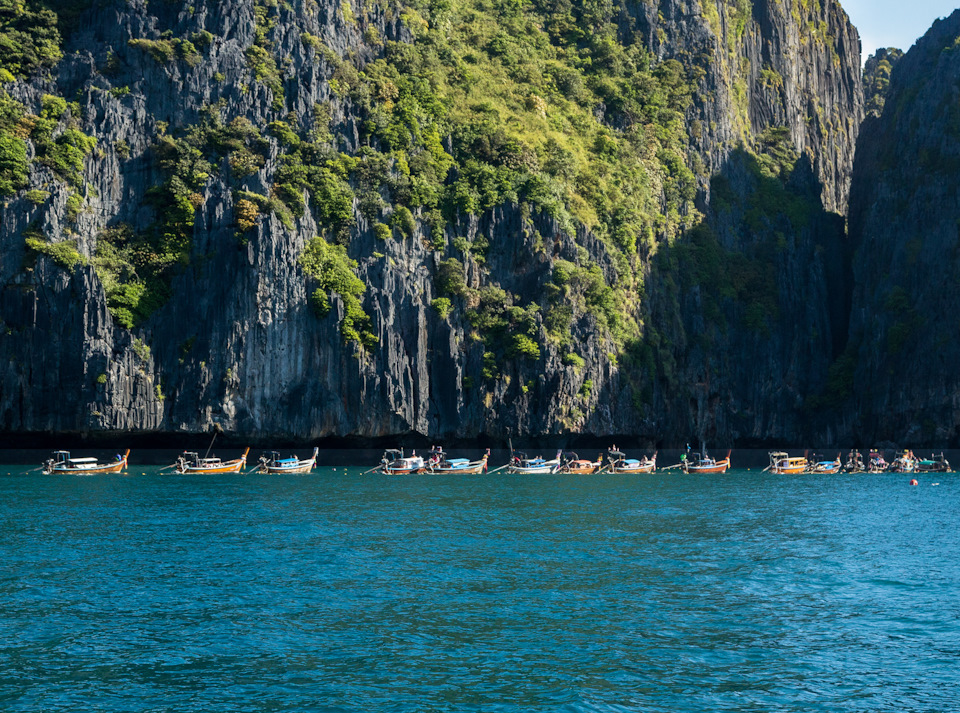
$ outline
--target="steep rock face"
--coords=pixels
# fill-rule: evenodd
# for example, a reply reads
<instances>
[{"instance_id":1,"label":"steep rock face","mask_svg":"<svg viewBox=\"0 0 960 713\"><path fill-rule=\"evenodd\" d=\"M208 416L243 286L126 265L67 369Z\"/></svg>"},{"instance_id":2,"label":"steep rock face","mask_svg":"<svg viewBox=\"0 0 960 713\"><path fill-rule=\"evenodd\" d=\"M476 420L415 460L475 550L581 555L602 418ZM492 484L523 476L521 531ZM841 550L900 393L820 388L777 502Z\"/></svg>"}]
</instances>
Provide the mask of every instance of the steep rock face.
<instances>
[{"instance_id":1,"label":"steep rock face","mask_svg":"<svg viewBox=\"0 0 960 713\"><path fill-rule=\"evenodd\" d=\"M703 76L695 100L693 145L704 158L708 174L722 170L732 150L772 126L787 127L796 151L808 154L820 183L825 210L845 214L857 134L864 113L861 82L859 36L839 3L831 0L821 3L784 2L690 3L667 0L631 6L653 52L662 59L673 58L701 69Z\"/></svg>"},{"instance_id":2,"label":"steep rock face","mask_svg":"<svg viewBox=\"0 0 960 713\"><path fill-rule=\"evenodd\" d=\"M644 345L655 365L657 388L651 398L652 407L675 431L706 442L728 441L760 446L788 439L797 442L817 438L818 442L831 441L835 434L816 430L820 426L810 412L810 402L824 387L834 352L846 326L844 234L843 218L822 210L817 182L810 164L800 159L779 177L763 172L754 157L741 152L732 156L722 175L714 179L714 201L721 204L723 195L734 199L696 229L688 242L669 247L655 262L650 308L655 329ZM779 206L768 214L767 200Z\"/></svg>"},{"instance_id":3,"label":"steep rock face","mask_svg":"<svg viewBox=\"0 0 960 713\"><path fill-rule=\"evenodd\" d=\"M591 311L575 312L568 328L580 362L546 334L544 322L560 262L595 265L609 286L624 279L625 264L591 231L510 201L475 215L460 214L445 229L446 252L437 252L435 233L419 215L411 235L382 240L355 199L348 251L368 289L363 299L378 343L365 351L339 335L347 306L334 294L330 313L318 318L309 301L316 286L298 261L308 241L329 227L310 204L301 218L263 209L253 229L238 229L241 191L269 197L283 162L281 142L265 135L262 164L246 175L222 155L198 189L186 265L172 276L165 304L131 330L119 325L97 274L88 263L66 267L24 248L24 234L33 228L55 243L72 239L85 261L94 261L105 230L122 224L142 233L163 219L152 195L169 178L158 161L163 135L181 136L216 111L228 122L241 117L257 128L292 115L305 133L322 131L315 107L325 105L337 150L358 153L363 118L337 86L343 57L360 66L382 54L382 40L414 41L400 9L367 8L358 20L339 3L303 1L284 5L233 0L224 2L107 4L83 15L53 82L15 82L10 95L36 112L44 93L80 98L85 131L97 138L97 153L84 163L85 205L74 221L65 217L69 192L48 169L33 165L30 187L52 193L39 206L20 192L5 207L0 235L4 376L0 388L0 422L6 432L202 432L214 427L253 437L388 436L414 432L435 437L562 433L635 434L650 442L698 437L741 442L803 437L803 397L820 389L834 353L837 254L842 251L842 227L824 211L845 206L853 143L862 112L856 34L835 2L802 10L777 3L630 5L623 14L624 42L644 44L659 60L677 58L697 82L685 129L704 218L689 213L687 223L709 231L704 243L691 231L658 237L660 253L636 258L647 290L628 296L643 329L623 345ZM444 317L435 307L439 263L451 255L461 260L470 289L496 285L511 295L512 307L532 307L540 346L536 357L506 359L479 340L466 311L475 296ZM758 150L758 136L771 127L786 127L791 166L767 176L740 147ZM689 281L689 260L717 247L722 257L748 255L740 270L716 283L708 269ZM131 44L201 36L211 35L199 50L173 44L178 58L160 62L150 53L165 46ZM251 57L265 33L278 64L258 81ZM763 202L770 192L804 205L798 218ZM455 237L487 246L482 255L448 246Z\"/></svg>"},{"instance_id":4,"label":"steep rock face","mask_svg":"<svg viewBox=\"0 0 960 713\"><path fill-rule=\"evenodd\" d=\"M860 420L849 427L866 442L956 443L960 386L951 365L957 362L957 292L951 285L958 261L958 217L960 210L955 184L960 166L960 51L956 48L960 30L960 11L938 22L894 66L881 116L866 121L859 141L851 200L850 233L856 247L854 266L855 286L850 331L849 384Z\"/></svg>"},{"instance_id":5,"label":"steep rock face","mask_svg":"<svg viewBox=\"0 0 960 713\"><path fill-rule=\"evenodd\" d=\"M846 211L856 138L863 115L858 36L839 4L770 3L702 5L662 3L639 7L654 52L704 69L690 114L691 144L707 166L709 207L700 226L652 262L649 290L650 328L642 348L645 380L656 373L645 411L658 414L657 437L665 432L711 442L723 441L757 445L781 442L832 442L839 432L818 415L817 401L826 387L830 366L846 343L850 299L849 254L841 213ZM742 151L744 145L761 157Z\"/></svg>"}]
</instances>

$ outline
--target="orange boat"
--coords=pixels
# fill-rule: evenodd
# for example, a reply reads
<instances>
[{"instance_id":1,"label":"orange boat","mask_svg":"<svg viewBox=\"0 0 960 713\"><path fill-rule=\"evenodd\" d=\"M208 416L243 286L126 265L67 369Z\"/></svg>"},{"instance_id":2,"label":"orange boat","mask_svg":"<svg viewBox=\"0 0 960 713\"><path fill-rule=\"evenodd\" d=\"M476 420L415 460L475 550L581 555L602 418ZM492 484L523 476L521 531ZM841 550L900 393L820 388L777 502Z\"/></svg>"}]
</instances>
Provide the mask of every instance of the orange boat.
<instances>
[{"instance_id":1,"label":"orange boat","mask_svg":"<svg viewBox=\"0 0 960 713\"><path fill-rule=\"evenodd\" d=\"M130 451L128 448L122 457L117 455L117 461L107 464L99 464L96 458L91 457L71 458L69 451L55 451L52 458L44 462L43 474L97 475L95 474L119 473L126 469Z\"/></svg>"},{"instance_id":2,"label":"orange boat","mask_svg":"<svg viewBox=\"0 0 960 713\"><path fill-rule=\"evenodd\" d=\"M770 460L770 464L767 469L774 473L781 474L799 474L806 471L809 464L806 456L800 457L791 457L785 452L772 452L769 454Z\"/></svg>"},{"instance_id":3,"label":"orange boat","mask_svg":"<svg viewBox=\"0 0 960 713\"><path fill-rule=\"evenodd\" d=\"M207 474L236 473L240 472L245 465L250 448L248 447L239 459L224 461L217 457L209 458L200 458L197 452L185 452L179 456L174 466L177 473L203 473Z\"/></svg>"},{"instance_id":4,"label":"orange boat","mask_svg":"<svg viewBox=\"0 0 960 713\"><path fill-rule=\"evenodd\" d=\"M705 451L702 456L696 455L689 457L682 462L682 468L686 473L705 474L721 474L726 472L730 466L730 456L731 452L729 449L726 457L718 461L706 455Z\"/></svg>"}]
</instances>

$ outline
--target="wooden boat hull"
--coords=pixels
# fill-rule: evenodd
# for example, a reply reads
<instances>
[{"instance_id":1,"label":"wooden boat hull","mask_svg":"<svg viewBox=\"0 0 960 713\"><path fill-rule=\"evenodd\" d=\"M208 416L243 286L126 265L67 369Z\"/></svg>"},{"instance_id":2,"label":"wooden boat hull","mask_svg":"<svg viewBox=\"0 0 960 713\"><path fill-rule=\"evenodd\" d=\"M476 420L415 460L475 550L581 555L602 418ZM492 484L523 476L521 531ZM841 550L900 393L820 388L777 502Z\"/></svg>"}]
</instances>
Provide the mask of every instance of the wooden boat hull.
<instances>
[{"instance_id":1,"label":"wooden boat hull","mask_svg":"<svg viewBox=\"0 0 960 713\"><path fill-rule=\"evenodd\" d=\"M556 473L571 474L582 474L580 475L594 474L598 472L600 467L600 463L583 462L585 463L573 463L560 467L555 470Z\"/></svg>"},{"instance_id":2,"label":"wooden boat hull","mask_svg":"<svg viewBox=\"0 0 960 713\"><path fill-rule=\"evenodd\" d=\"M427 464L424 458L415 456L397 459L393 461L381 464L376 470L382 474L395 475L406 475L419 474L428 472Z\"/></svg>"},{"instance_id":3,"label":"wooden boat hull","mask_svg":"<svg viewBox=\"0 0 960 713\"><path fill-rule=\"evenodd\" d=\"M790 457L783 453L773 454L769 468L770 472L777 474L785 474L789 475L796 474L801 474L809 471L814 464L807 460L806 456L802 457Z\"/></svg>"},{"instance_id":4,"label":"wooden boat hull","mask_svg":"<svg viewBox=\"0 0 960 713\"><path fill-rule=\"evenodd\" d=\"M817 474L835 474L839 473L841 469L841 465L837 464L832 464L828 466L815 466L809 470L810 473Z\"/></svg>"},{"instance_id":5,"label":"wooden boat hull","mask_svg":"<svg viewBox=\"0 0 960 713\"><path fill-rule=\"evenodd\" d=\"M178 463L175 472L182 474L224 474L237 473L241 472L246 463L249 448L247 448L241 458L224 462L214 465L191 465L188 463Z\"/></svg>"},{"instance_id":6,"label":"wooden boat hull","mask_svg":"<svg viewBox=\"0 0 960 713\"><path fill-rule=\"evenodd\" d=\"M298 461L294 464L284 466L271 465L262 462L256 471L265 474L303 474L311 472L315 466L319 448L315 448L312 456L308 459Z\"/></svg>"},{"instance_id":7,"label":"wooden boat hull","mask_svg":"<svg viewBox=\"0 0 960 713\"><path fill-rule=\"evenodd\" d=\"M656 472L656 466L654 462L646 465L617 467L611 467L610 472L621 474L648 474Z\"/></svg>"},{"instance_id":8,"label":"wooden boat hull","mask_svg":"<svg viewBox=\"0 0 960 713\"><path fill-rule=\"evenodd\" d=\"M300 461L297 466L284 467L264 466L259 471L266 474L302 474L311 472L315 465L315 459L311 459L306 461Z\"/></svg>"},{"instance_id":9,"label":"wooden boat hull","mask_svg":"<svg viewBox=\"0 0 960 713\"><path fill-rule=\"evenodd\" d=\"M239 459L225 462L217 466L194 466L186 465L181 468L177 467L176 472L183 474L198 473L211 474L234 473L240 472L246 463L246 458Z\"/></svg>"},{"instance_id":10,"label":"wooden boat hull","mask_svg":"<svg viewBox=\"0 0 960 713\"><path fill-rule=\"evenodd\" d=\"M950 473L954 471L943 465L937 464L932 465L932 466L921 463L915 467L915 472L922 473Z\"/></svg>"},{"instance_id":11,"label":"wooden boat hull","mask_svg":"<svg viewBox=\"0 0 960 713\"><path fill-rule=\"evenodd\" d=\"M530 467L518 466L508 466L506 469L508 473L523 475L531 475L552 474L557 464L548 464Z\"/></svg>"},{"instance_id":12,"label":"wooden boat hull","mask_svg":"<svg viewBox=\"0 0 960 713\"><path fill-rule=\"evenodd\" d=\"M485 457L479 461L475 461L459 467L446 467L438 465L431 466L429 470L434 474L455 474L472 475L483 474L487 469L487 458Z\"/></svg>"},{"instance_id":13,"label":"wooden boat hull","mask_svg":"<svg viewBox=\"0 0 960 713\"><path fill-rule=\"evenodd\" d=\"M718 461L714 464L701 466L699 465L688 465L684 468L685 472L692 474L721 474L726 472L730 466L730 459L728 458Z\"/></svg>"},{"instance_id":14,"label":"wooden boat hull","mask_svg":"<svg viewBox=\"0 0 960 713\"><path fill-rule=\"evenodd\" d=\"M126 469L128 464L129 449L128 448L121 459L113 463L88 467L72 467L54 465L49 469L43 470L44 474L63 475L93 475L119 473Z\"/></svg>"}]
</instances>

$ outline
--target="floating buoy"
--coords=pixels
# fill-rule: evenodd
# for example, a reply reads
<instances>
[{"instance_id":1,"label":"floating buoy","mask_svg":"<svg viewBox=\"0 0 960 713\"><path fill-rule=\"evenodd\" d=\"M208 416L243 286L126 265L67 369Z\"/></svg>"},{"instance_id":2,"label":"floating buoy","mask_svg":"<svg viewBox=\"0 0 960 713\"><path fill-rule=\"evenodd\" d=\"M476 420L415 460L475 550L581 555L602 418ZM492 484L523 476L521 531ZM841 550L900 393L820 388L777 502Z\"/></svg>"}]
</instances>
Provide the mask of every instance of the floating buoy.
<instances>
[{"instance_id":1,"label":"floating buoy","mask_svg":"<svg viewBox=\"0 0 960 713\"><path fill-rule=\"evenodd\" d=\"M916 486L919 484L917 480L916 479L912 479L910 482L911 487L912 486Z\"/></svg>"}]
</instances>

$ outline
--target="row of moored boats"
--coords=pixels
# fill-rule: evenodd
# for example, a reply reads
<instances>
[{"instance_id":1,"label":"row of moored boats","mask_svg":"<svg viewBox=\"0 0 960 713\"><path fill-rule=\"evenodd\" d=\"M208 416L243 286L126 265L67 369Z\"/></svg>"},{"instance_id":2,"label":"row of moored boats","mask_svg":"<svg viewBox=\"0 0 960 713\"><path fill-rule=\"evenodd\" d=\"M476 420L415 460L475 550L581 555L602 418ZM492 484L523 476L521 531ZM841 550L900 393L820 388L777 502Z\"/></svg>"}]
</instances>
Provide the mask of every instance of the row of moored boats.
<instances>
[{"instance_id":1,"label":"row of moored boats","mask_svg":"<svg viewBox=\"0 0 960 713\"><path fill-rule=\"evenodd\" d=\"M408 457L402 449L390 449L384 452L380 463L368 471L396 475L425 473L466 475L502 471L515 474L592 474L605 473L640 474L657 472L657 453L630 458L615 446L598 455L596 460L582 459L576 452L559 450L554 458L530 457L521 452L512 452L508 463L489 472L490 449L479 459L451 458L439 447L434 446L425 456L418 456L414 450ZM770 463L764 470L780 474L860 472L873 473L953 472L942 452L927 459L917 458L910 449L898 452L889 463L880 450L871 450L866 458L857 450L851 450L843 463L840 454L833 460L805 456L790 456L787 452L777 451L769 453ZM57 451L44 464L43 473L90 475L121 472L127 468L130 449L110 463L101 463L94 457L73 458L69 451ZM220 474L244 472L250 447L238 458L225 461L218 457L200 456L198 452L184 450L168 468L178 473ZM319 450L315 447L310 457L305 459L294 456L282 457L278 451L267 451L248 472L279 474L308 473L315 467ZM730 452L721 460L687 450L679 462L662 469L697 474L718 474L730 469Z\"/></svg>"},{"instance_id":2,"label":"row of moored boats","mask_svg":"<svg viewBox=\"0 0 960 713\"><path fill-rule=\"evenodd\" d=\"M887 461L883 452L878 449L869 451L866 458L857 450L850 450L845 462L841 461L841 453L833 460L820 459L815 455L809 458L808 454L798 457L791 457L785 452L770 452L770 464L763 470L783 474L818 473L829 474L842 473L894 473L953 472L949 463L942 452L931 454L930 458L919 458L909 449L897 451L891 460Z\"/></svg>"},{"instance_id":3,"label":"row of moored boats","mask_svg":"<svg viewBox=\"0 0 960 713\"><path fill-rule=\"evenodd\" d=\"M656 452L651 457L629 458L614 447L593 461L581 459L575 452L559 451L554 459L547 460L539 456L530 458L523 453L513 453L509 463L489 472L504 471L520 474L572 473L584 474L605 472L624 473L651 473L656 471ZM407 456L402 449L390 449L384 452L380 463L369 471L390 474L434 473L439 474L479 474L488 472L490 453L489 448L480 459L451 458L439 447L433 447L426 456L418 456L415 451ZM129 448L123 455L117 455L114 461L102 464L94 457L72 457L70 452L65 450L56 451L43 465L43 473L50 474L90 475L122 472L127 468L130 452ZM210 474L239 473L244 471L250 449L248 447L240 457L232 460L223 460L218 457L200 456L198 452L186 451L179 455L174 463L164 469L186 474L193 473ZM308 473L315 467L319 448L314 448L312 455L305 460L294 456L282 457L278 451L266 452L249 472L281 474ZM724 472L729 466L729 453L726 459L718 462L708 458L685 461L681 465L689 472Z\"/></svg>"},{"instance_id":4,"label":"row of moored boats","mask_svg":"<svg viewBox=\"0 0 960 713\"><path fill-rule=\"evenodd\" d=\"M425 473L448 474L475 474L503 471L520 475L555 474L595 474L604 472L630 474L654 473L657 468L657 452L637 458L630 458L614 446L598 456L596 460L583 459L575 452L558 450L554 458L548 460L540 456L528 457L526 453L512 452L508 463L488 472L490 449L477 461L464 458L448 458L441 447L433 447L426 456L418 456L415 451L405 457L403 449L392 449L385 451L379 465L369 471L396 475ZM680 463L667 468L678 468L690 473L724 473L730 466L729 451L727 457L718 461L706 455L684 456Z\"/></svg>"},{"instance_id":5,"label":"row of moored boats","mask_svg":"<svg viewBox=\"0 0 960 713\"><path fill-rule=\"evenodd\" d=\"M54 452L53 457L44 463L43 472L47 474L63 474L90 475L112 473L119 473L127 468L130 451L128 448L122 456L118 454L113 462L101 463L94 457L72 458L70 452L63 450ZM171 469L178 473L191 473L214 474L243 472L250 449L248 446L239 458L225 461L218 457L200 456L198 452L185 451L178 456L175 462L163 470ZM314 448L312 455L306 459L301 459L295 456L282 457L278 451L271 451L262 455L259 461L249 472L272 473L278 474L291 473L308 473L315 467L319 448Z\"/></svg>"}]
</instances>

